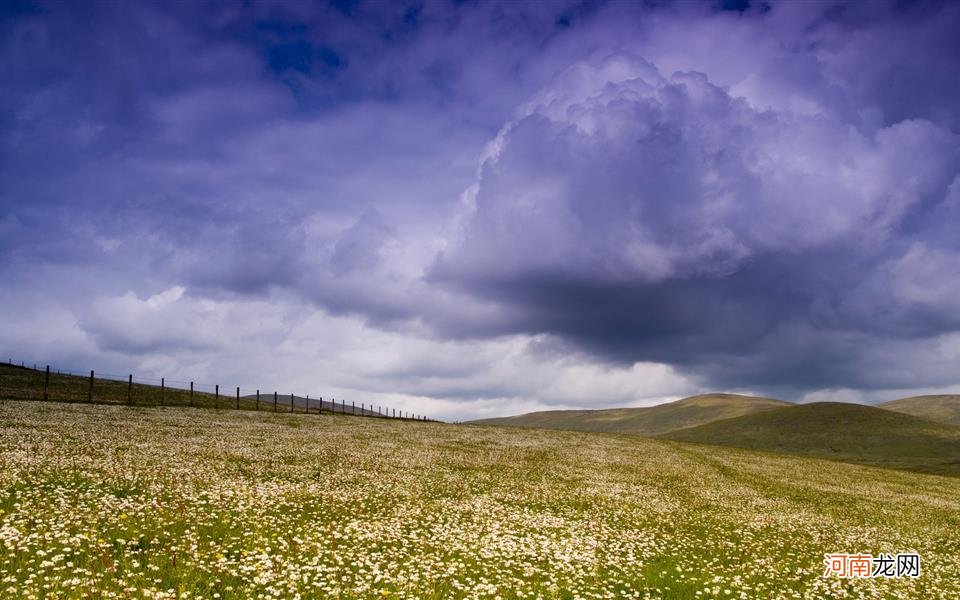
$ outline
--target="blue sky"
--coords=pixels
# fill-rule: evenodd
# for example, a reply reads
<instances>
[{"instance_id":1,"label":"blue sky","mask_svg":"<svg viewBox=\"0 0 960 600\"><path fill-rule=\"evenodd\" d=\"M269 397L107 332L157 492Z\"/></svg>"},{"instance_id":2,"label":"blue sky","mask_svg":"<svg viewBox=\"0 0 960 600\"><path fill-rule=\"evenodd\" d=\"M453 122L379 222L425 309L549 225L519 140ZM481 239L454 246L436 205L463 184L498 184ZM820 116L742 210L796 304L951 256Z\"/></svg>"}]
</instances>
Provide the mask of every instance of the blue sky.
<instances>
[{"instance_id":1,"label":"blue sky","mask_svg":"<svg viewBox=\"0 0 960 600\"><path fill-rule=\"evenodd\" d=\"M856 3L485 2L5 3L0 19L0 272L0 349L14 358L58 365L340 397L456 419L556 408L644 405L707 390L746 391L799 400L876 401L913 393L960 390L960 43L960 5L921 1Z\"/></svg>"}]
</instances>

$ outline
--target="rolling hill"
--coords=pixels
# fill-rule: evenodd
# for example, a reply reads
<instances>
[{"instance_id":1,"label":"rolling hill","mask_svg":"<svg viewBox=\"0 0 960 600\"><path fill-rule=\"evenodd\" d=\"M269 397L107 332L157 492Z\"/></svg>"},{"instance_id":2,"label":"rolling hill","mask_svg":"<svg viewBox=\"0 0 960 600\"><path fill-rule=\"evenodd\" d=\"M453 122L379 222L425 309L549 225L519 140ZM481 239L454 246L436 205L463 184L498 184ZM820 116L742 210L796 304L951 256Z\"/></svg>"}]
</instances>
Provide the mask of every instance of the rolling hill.
<instances>
[{"instance_id":1,"label":"rolling hill","mask_svg":"<svg viewBox=\"0 0 960 600\"><path fill-rule=\"evenodd\" d=\"M695 396L664 404L648 407L584 410L543 411L514 416L473 421L473 424L603 432L625 433L651 436L715 421L790 406L787 402L770 398L718 393Z\"/></svg>"},{"instance_id":2,"label":"rolling hill","mask_svg":"<svg viewBox=\"0 0 960 600\"><path fill-rule=\"evenodd\" d=\"M960 395L927 395L903 398L878 405L882 408L908 414L930 420L960 427Z\"/></svg>"},{"instance_id":3,"label":"rolling hill","mask_svg":"<svg viewBox=\"0 0 960 600\"><path fill-rule=\"evenodd\" d=\"M960 428L885 409L849 403L811 403L755 413L716 421L686 429L665 433L661 437L672 440L787 453L883 467L941 474L960 475Z\"/></svg>"}]
</instances>

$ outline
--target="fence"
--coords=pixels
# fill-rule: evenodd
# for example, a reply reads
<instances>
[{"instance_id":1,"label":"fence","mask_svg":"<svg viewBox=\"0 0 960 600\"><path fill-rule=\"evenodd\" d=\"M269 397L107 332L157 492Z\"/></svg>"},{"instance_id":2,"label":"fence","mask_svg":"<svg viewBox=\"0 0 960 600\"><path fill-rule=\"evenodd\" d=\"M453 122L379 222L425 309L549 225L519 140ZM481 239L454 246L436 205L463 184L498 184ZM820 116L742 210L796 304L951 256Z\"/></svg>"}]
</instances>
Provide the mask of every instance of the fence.
<instances>
[{"instance_id":1,"label":"fence","mask_svg":"<svg viewBox=\"0 0 960 600\"><path fill-rule=\"evenodd\" d=\"M182 406L187 407L297 413L321 415L325 414L418 421L435 421L424 416L392 408L345 401L332 398L301 396L295 394L265 393L258 389L252 394L241 394L241 387L231 387L187 381L139 377L90 372L83 373L37 365L15 364L11 358L6 364L0 363L0 399L17 400L32 400L99 404L120 404L134 406Z\"/></svg>"}]
</instances>

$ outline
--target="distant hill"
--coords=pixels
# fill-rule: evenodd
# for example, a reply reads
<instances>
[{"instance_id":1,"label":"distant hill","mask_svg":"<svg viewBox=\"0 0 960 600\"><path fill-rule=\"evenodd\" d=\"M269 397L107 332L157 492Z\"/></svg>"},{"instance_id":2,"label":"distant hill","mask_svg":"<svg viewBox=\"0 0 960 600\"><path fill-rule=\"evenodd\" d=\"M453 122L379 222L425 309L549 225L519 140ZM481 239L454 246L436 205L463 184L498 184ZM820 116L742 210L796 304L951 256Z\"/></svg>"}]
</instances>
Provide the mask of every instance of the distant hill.
<instances>
[{"instance_id":1,"label":"distant hill","mask_svg":"<svg viewBox=\"0 0 960 600\"><path fill-rule=\"evenodd\" d=\"M912 415L933 421L960 427L960 395L925 395L905 398L884 403L879 405L882 408Z\"/></svg>"},{"instance_id":2,"label":"distant hill","mask_svg":"<svg viewBox=\"0 0 960 600\"><path fill-rule=\"evenodd\" d=\"M664 404L648 407L587 410L542 411L515 416L472 421L476 424L603 432L627 433L651 436L675 430L699 425L713 421L790 406L787 402L769 398L720 393L695 396Z\"/></svg>"},{"instance_id":3,"label":"distant hill","mask_svg":"<svg viewBox=\"0 0 960 600\"><path fill-rule=\"evenodd\" d=\"M875 407L845 403L812 403L793 406L716 421L695 427L667 433L660 437L673 440L788 453L884 467L942 474L960 475L960 428L930 421L902 413Z\"/></svg>"}]
</instances>

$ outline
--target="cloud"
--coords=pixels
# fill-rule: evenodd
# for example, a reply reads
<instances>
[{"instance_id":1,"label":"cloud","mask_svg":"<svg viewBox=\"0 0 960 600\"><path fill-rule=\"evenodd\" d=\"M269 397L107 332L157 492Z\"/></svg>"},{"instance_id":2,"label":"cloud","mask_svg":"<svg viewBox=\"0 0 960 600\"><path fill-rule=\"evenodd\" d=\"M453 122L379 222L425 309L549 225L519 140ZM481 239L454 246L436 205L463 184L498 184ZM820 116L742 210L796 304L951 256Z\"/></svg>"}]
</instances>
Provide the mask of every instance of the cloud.
<instances>
[{"instance_id":1,"label":"cloud","mask_svg":"<svg viewBox=\"0 0 960 600\"><path fill-rule=\"evenodd\" d=\"M377 267L382 263L381 250L394 236L392 229L386 224L380 214L374 210L367 210L353 225L343 232L334 246L330 261L333 271L339 275L361 271L368 271Z\"/></svg>"},{"instance_id":2,"label":"cloud","mask_svg":"<svg viewBox=\"0 0 960 600\"><path fill-rule=\"evenodd\" d=\"M0 345L25 358L146 373L384 398L455 417L554 406L636 404L716 388L808 397L880 398L885 390L944 389L956 384L960 203L958 6L952 3L757 3L730 11L712 3L568 3L358 4L346 11L322 4L126 4L108 9L57 4L0 16L0 271L6 284L0 295Z\"/></svg>"},{"instance_id":3,"label":"cloud","mask_svg":"<svg viewBox=\"0 0 960 600\"><path fill-rule=\"evenodd\" d=\"M936 239L936 250L911 242L912 236L924 237L924 217L946 205L960 166L960 136L927 120L910 119L867 133L825 111L810 115L758 107L710 82L703 73L679 72L666 77L643 58L617 53L572 65L523 107L498 135L481 166L461 235L438 259L430 275L434 281L500 304L521 315L522 330L553 333L615 360L667 362L724 383L808 388L866 379L854 370L865 351L852 344L938 334L958 329L952 270L960 255L955 241Z\"/></svg>"},{"instance_id":4,"label":"cloud","mask_svg":"<svg viewBox=\"0 0 960 600\"><path fill-rule=\"evenodd\" d=\"M701 73L677 73L665 79L648 62L622 54L568 68L551 89L541 93L498 135L497 151L482 164L475 212L464 241L437 269L508 278L517 272L583 270L611 281L659 281L680 273L726 274L767 253L812 251L843 243L854 233L880 244L908 211L941 202L960 160L957 136L926 121L906 121L883 129L871 138L838 120L758 109L709 82Z\"/></svg>"},{"instance_id":5,"label":"cloud","mask_svg":"<svg viewBox=\"0 0 960 600\"><path fill-rule=\"evenodd\" d=\"M217 316L211 305L201 306L192 319L183 320L173 307L183 298L184 288L175 287L142 300L131 292L118 297L107 297L99 299L81 323L82 328L92 333L98 347L102 350L136 354L174 348L180 350L215 350L219 346L209 334L204 335L203 326L209 331L213 324L211 320Z\"/></svg>"}]
</instances>

